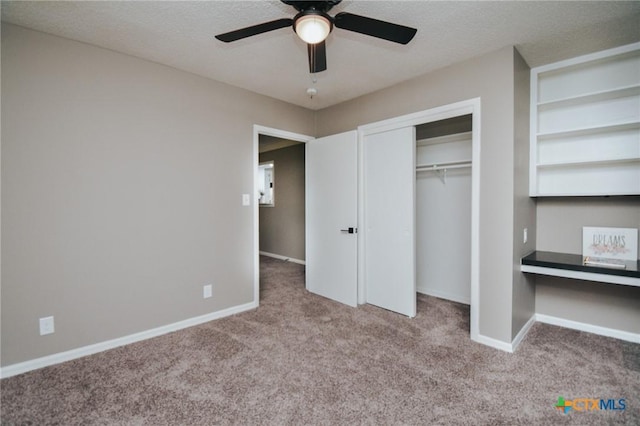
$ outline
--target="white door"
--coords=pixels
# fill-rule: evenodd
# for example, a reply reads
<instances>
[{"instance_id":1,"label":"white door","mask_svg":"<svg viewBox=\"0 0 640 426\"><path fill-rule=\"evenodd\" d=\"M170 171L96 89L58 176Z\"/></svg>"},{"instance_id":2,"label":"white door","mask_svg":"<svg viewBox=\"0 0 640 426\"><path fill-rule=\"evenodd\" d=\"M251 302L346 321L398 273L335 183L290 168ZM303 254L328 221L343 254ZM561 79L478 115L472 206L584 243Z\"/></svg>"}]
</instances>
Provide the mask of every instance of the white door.
<instances>
[{"instance_id":1,"label":"white door","mask_svg":"<svg viewBox=\"0 0 640 426\"><path fill-rule=\"evenodd\" d=\"M366 302L413 318L416 314L415 249L415 126L365 136L363 145L364 153L364 217L366 229L364 247Z\"/></svg>"},{"instance_id":2,"label":"white door","mask_svg":"<svg viewBox=\"0 0 640 426\"><path fill-rule=\"evenodd\" d=\"M306 288L311 292L351 306L357 306L357 131L343 133L313 140L306 144Z\"/></svg>"}]
</instances>

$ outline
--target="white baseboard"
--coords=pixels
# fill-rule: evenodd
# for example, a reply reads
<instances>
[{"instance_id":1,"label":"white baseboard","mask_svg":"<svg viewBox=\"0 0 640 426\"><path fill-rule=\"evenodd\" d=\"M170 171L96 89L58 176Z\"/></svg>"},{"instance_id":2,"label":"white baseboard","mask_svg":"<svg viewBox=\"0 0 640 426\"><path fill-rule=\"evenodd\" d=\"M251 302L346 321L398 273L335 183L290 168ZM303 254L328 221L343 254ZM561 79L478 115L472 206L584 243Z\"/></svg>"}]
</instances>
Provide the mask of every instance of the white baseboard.
<instances>
[{"instance_id":1,"label":"white baseboard","mask_svg":"<svg viewBox=\"0 0 640 426\"><path fill-rule=\"evenodd\" d=\"M0 368L0 378L6 378L41 368L76 359L118 347L148 339L179 330L250 310L259 307L255 301L246 304L233 307L137 333L103 342L15 364ZM510 344L505 342L482 335L478 335L475 341L506 352L513 353L536 321L544 323L618 339L635 343L640 343L640 334L613 329L565 319L537 313L523 327Z\"/></svg>"},{"instance_id":2,"label":"white baseboard","mask_svg":"<svg viewBox=\"0 0 640 426\"><path fill-rule=\"evenodd\" d=\"M513 351L513 344L505 342L495 339L479 334L476 338L472 340L482 344L507 352L512 353Z\"/></svg>"},{"instance_id":3,"label":"white baseboard","mask_svg":"<svg viewBox=\"0 0 640 426\"><path fill-rule=\"evenodd\" d=\"M534 314L521 329L518 333L513 340L511 344L512 348L512 352L515 351L536 321L536 315Z\"/></svg>"},{"instance_id":4,"label":"white baseboard","mask_svg":"<svg viewBox=\"0 0 640 426\"><path fill-rule=\"evenodd\" d=\"M259 251L259 254L262 255L269 257L275 258L281 260L287 261L303 265L306 265L305 261L289 257L271 253L262 251Z\"/></svg>"},{"instance_id":5,"label":"white baseboard","mask_svg":"<svg viewBox=\"0 0 640 426\"><path fill-rule=\"evenodd\" d=\"M211 321L253 309L258 307L258 303L254 301L243 305L236 306L219 311L188 319L130 335L106 341L86 346L7 366L0 368L0 378L6 378L41 368L72 360L122 346L170 333L179 330Z\"/></svg>"},{"instance_id":6,"label":"white baseboard","mask_svg":"<svg viewBox=\"0 0 640 426\"><path fill-rule=\"evenodd\" d=\"M475 341L497 349L512 353L516 350L530 329L536 321L536 315L533 315L522 328L518 333L511 343L505 342L482 335L478 335Z\"/></svg>"},{"instance_id":7,"label":"white baseboard","mask_svg":"<svg viewBox=\"0 0 640 426\"><path fill-rule=\"evenodd\" d=\"M589 324L556 317L538 313L535 315L536 321L540 322L586 332L636 343L640 343L640 334Z\"/></svg>"},{"instance_id":8,"label":"white baseboard","mask_svg":"<svg viewBox=\"0 0 640 426\"><path fill-rule=\"evenodd\" d=\"M640 334L584 323L547 315L536 313L527 322L518 333L511 343L505 342L482 335L478 335L475 341L497 349L512 353L516 350L535 322L539 322L562 327L591 333L603 336L610 337L634 343L640 343Z\"/></svg>"}]
</instances>

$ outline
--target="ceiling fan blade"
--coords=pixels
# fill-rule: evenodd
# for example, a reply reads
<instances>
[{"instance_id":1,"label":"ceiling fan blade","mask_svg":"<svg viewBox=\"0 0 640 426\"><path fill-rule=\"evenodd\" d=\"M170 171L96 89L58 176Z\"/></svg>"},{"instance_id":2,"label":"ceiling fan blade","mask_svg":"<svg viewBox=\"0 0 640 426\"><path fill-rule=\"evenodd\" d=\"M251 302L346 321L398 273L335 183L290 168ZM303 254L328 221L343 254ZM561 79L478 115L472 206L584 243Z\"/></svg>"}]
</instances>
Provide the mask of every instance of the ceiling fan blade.
<instances>
[{"instance_id":1,"label":"ceiling fan blade","mask_svg":"<svg viewBox=\"0 0 640 426\"><path fill-rule=\"evenodd\" d=\"M334 17L334 25L338 28L344 29L402 44L407 44L412 40L416 33L417 29L412 28L379 20L349 13L341 12Z\"/></svg>"},{"instance_id":2,"label":"ceiling fan blade","mask_svg":"<svg viewBox=\"0 0 640 426\"><path fill-rule=\"evenodd\" d=\"M227 43L274 30L293 25L293 20L289 18L283 18L281 19L272 21L256 25L233 31L217 35L214 37L219 40Z\"/></svg>"},{"instance_id":3,"label":"ceiling fan blade","mask_svg":"<svg viewBox=\"0 0 640 426\"><path fill-rule=\"evenodd\" d=\"M325 40L321 42L316 44L307 44L309 61L309 67L310 73L315 73L327 70L326 59L326 47Z\"/></svg>"}]
</instances>

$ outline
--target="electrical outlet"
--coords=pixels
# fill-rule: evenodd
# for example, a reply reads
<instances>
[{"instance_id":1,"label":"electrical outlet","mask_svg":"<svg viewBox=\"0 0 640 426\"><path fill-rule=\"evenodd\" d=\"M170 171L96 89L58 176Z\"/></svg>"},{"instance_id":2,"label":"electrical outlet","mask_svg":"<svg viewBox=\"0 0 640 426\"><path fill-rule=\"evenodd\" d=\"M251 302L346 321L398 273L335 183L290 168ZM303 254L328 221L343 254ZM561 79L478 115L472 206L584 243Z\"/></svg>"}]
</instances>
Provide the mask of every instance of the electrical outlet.
<instances>
[{"instance_id":1,"label":"electrical outlet","mask_svg":"<svg viewBox=\"0 0 640 426\"><path fill-rule=\"evenodd\" d=\"M210 285L205 285L203 288L203 298L211 298L212 296L212 285L208 284Z\"/></svg>"},{"instance_id":2,"label":"electrical outlet","mask_svg":"<svg viewBox=\"0 0 640 426\"><path fill-rule=\"evenodd\" d=\"M54 319L53 315L48 317L44 317L39 319L40 335L45 335L54 333L55 329L54 328Z\"/></svg>"},{"instance_id":3,"label":"electrical outlet","mask_svg":"<svg viewBox=\"0 0 640 426\"><path fill-rule=\"evenodd\" d=\"M525 243L526 244L528 240L528 229L526 228L524 228L523 235L523 243Z\"/></svg>"}]
</instances>

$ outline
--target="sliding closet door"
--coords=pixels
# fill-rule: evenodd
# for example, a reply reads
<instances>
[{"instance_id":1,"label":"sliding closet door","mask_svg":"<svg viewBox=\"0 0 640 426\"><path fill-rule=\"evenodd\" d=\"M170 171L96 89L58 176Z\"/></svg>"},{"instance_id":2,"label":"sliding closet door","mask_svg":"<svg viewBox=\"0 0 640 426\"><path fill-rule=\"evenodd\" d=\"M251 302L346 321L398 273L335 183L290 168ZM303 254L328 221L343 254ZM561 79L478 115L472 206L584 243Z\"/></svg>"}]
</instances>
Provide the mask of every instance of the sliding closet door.
<instances>
[{"instance_id":1,"label":"sliding closet door","mask_svg":"<svg viewBox=\"0 0 640 426\"><path fill-rule=\"evenodd\" d=\"M416 315L415 249L415 127L409 127L365 136L363 145L364 151L364 216L366 229L365 250L365 277L366 301L371 304L412 317Z\"/></svg>"}]
</instances>

